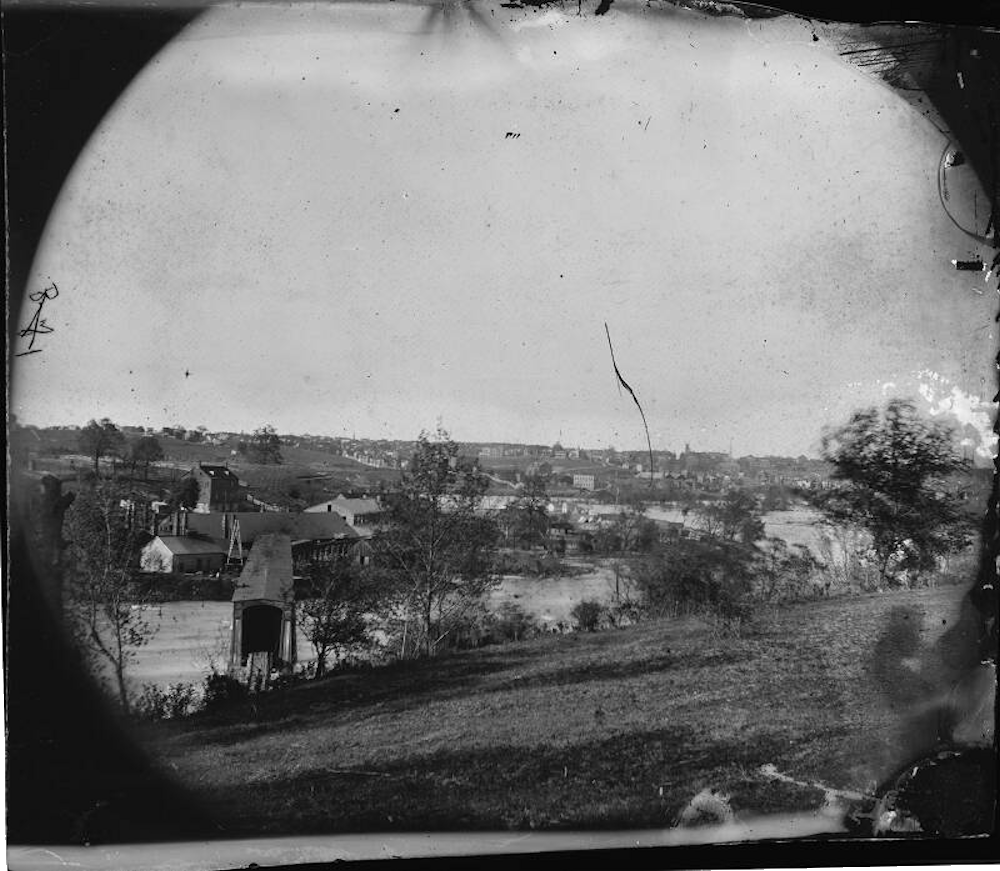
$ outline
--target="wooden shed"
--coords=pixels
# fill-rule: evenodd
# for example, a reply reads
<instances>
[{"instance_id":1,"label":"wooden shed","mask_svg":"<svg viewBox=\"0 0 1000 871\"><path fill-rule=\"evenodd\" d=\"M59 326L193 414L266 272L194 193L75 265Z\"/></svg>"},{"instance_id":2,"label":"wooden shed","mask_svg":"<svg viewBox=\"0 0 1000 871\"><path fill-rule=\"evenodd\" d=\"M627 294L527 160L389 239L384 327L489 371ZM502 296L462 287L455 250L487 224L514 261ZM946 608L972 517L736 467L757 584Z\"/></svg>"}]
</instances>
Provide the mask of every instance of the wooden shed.
<instances>
[{"instance_id":1,"label":"wooden shed","mask_svg":"<svg viewBox=\"0 0 1000 871\"><path fill-rule=\"evenodd\" d=\"M230 674L249 683L253 690L265 685L272 671L290 672L296 662L296 622L291 541L289 535L272 533L258 536L240 576L233 598L233 615L231 645Z\"/></svg>"}]
</instances>

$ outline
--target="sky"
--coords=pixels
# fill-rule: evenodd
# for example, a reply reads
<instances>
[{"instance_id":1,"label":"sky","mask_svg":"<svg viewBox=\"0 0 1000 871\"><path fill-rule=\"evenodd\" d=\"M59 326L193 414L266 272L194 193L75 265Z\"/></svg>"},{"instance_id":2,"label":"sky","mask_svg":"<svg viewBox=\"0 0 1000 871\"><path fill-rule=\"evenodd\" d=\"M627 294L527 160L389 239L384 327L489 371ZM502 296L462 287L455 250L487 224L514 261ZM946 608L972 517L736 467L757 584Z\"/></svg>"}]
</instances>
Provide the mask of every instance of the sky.
<instances>
[{"instance_id":1,"label":"sky","mask_svg":"<svg viewBox=\"0 0 1000 871\"><path fill-rule=\"evenodd\" d=\"M127 424L249 431L267 422L283 432L408 439L441 423L455 438L642 449L646 442L640 414L614 376L605 328L610 331L618 367L642 403L654 449L733 450L734 454L817 455L822 428L846 421L853 410L902 394L961 425L971 450L991 451L995 292L975 273L957 272L950 261L987 253L951 221L937 190L947 138L886 86L847 65L803 23L717 18L616 2L605 17L476 3L454 9L399 3L217 8L203 15L155 58L123 94L82 152L49 220L26 294L56 283L60 295L44 304L51 333L36 338L40 353L16 359L11 408L22 422L49 425L106 417ZM971 169L948 169L948 210L970 224L976 219Z\"/></svg>"}]
</instances>

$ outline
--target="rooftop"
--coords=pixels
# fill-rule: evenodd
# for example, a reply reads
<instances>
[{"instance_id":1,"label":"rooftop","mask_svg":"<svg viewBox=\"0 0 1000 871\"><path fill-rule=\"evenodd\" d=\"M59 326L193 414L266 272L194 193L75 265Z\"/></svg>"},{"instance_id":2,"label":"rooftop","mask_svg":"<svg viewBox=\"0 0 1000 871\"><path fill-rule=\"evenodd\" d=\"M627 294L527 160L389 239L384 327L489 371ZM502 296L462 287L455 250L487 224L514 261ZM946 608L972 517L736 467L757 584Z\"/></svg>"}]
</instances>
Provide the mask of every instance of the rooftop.
<instances>
[{"instance_id":1,"label":"rooftop","mask_svg":"<svg viewBox=\"0 0 1000 871\"><path fill-rule=\"evenodd\" d=\"M216 554L225 552L217 542L192 536L158 536L159 540L175 555Z\"/></svg>"},{"instance_id":2,"label":"rooftop","mask_svg":"<svg viewBox=\"0 0 1000 871\"><path fill-rule=\"evenodd\" d=\"M242 571L234 593L232 601L253 601L284 602L293 594L293 568L290 536L283 534L264 534L258 538Z\"/></svg>"},{"instance_id":3,"label":"rooftop","mask_svg":"<svg viewBox=\"0 0 1000 871\"><path fill-rule=\"evenodd\" d=\"M354 539L359 536L337 513L247 512L221 512L197 513L191 512L186 517L189 530L215 538L228 539L227 530L231 530L235 519L239 521L241 538L244 544L249 544L264 535L281 533L298 540Z\"/></svg>"}]
</instances>

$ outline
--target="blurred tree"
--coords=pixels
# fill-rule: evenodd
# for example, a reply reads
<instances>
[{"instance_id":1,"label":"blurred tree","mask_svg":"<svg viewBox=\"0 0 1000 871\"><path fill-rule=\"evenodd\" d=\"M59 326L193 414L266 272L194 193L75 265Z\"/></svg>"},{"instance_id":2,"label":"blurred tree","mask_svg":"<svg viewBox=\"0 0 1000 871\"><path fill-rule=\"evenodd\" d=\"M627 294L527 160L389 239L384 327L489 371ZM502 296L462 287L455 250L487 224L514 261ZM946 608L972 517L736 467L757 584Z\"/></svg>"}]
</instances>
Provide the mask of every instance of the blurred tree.
<instances>
[{"instance_id":1,"label":"blurred tree","mask_svg":"<svg viewBox=\"0 0 1000 871\"><path fill-rule=\"evenodd\" d=\"M922 419L911 401L893 398L881 412L873 407L856 412L846 424L823 435L822 457L834 467L833 477L844 485L817 496L816 505L831 522L864 528L871 536L881 584L897 580L895 572L906 569L918 574L935 566L940 556L963 549L969 542L970 525L955 494L949 490L948 477L967 467L954 448L951 430L940 422Z\"/></svg>"}]
</instances>

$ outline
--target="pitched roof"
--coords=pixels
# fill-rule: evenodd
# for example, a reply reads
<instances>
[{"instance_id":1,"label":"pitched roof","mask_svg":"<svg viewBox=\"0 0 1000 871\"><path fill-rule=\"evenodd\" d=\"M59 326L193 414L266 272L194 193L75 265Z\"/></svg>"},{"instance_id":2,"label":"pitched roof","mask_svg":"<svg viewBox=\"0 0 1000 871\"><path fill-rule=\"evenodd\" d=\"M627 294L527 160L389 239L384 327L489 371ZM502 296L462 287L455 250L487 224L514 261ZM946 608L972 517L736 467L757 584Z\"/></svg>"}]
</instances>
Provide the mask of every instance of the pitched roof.
<instances>
[{"instance_id":1,"label":"pitched roof","mask_svg":"<svg viewBox=\"0 0 1000 871\"><path fill-rule=\"evenodd\" d=\"M169 551L175 555L220 554L226 553L216 541L202 539L191 536L158 536L157 538Z\"/></svg>"},{"instance_id":2,"label":"pitched roof","mask_svg":"<svg viewBox=\"0 0 1000 871\"><path fill-rule=\"evenodd\" d=\"M337 513L245 512L221 512L199 513L192 512L187 514L187 524L190 531L222 539L226 538L226 528L231 530L234 518L240 522L240 535L244 544L250 544L260 536L271 533L283 533L297 540L353 539L359 536Z\"/></svg>"},{"instance_id":3,"label":"pitched roof","mask_svg":"<svg viewBox=\"0 0 1000 871\"><path fill-rule=\"evenodd\" d=\"M334 512L341 510L357 515L380 513L383 509L375 499L339 497L304 509L309 513L317 513L329 511L327 506L332 506Z\"/></svg>"},{"instance_id":4,"label":"pitched roof","mask_svg":"<svg viewBox=\"0 0 1000 871\"><path fill-rule=\"evenodd\" d=\"M226 466L220 465L200 463L199 468L211 477L219 479L227 479L238 483L238 476L230 469Z\"/></svg>"},{"instance_id":5,"label":"pitched roof","mask_svg":"<svg viewBox=\"0 0 1000 871\"><path fill-rule=\"evenodd\" d=\"M293 595L293 568L290 536L283 534L262 534L257 540L242 571L233 596L232 602L259 600L274 602L284 602Z\"/></svg>"}]
</instances>

